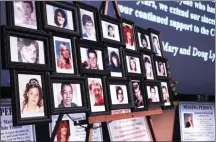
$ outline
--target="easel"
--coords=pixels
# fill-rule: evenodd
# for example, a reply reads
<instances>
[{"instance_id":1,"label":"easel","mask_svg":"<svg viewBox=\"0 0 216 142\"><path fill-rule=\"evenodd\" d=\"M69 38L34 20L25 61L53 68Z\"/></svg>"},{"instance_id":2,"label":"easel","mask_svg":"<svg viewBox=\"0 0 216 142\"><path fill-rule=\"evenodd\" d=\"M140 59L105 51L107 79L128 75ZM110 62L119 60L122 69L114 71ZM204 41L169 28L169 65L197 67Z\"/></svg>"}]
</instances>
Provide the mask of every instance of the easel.
<instances>
[{"instance_id":1,"label":"easel","mask_svg":"<svg viewBox=\"0 0 216 142\"><path fill-rule=\"evenodd\" d=\"M82 125L87 124L89 125L85 128L86 134L86 142L88 142L92 141L93 129L93 125L94 123L105 122L116 120L132 118L139 117L143 117L147 116L148 117L153 115L162 114L163 112L161 108L157 108L153 110L151 110L140 112L135 112L123 114L107 115L100 116L96 116L88 117L88 120L83 120L76 122L74 122L74 125ZM51 136L50 141L51 142L53 142L55 138L57 131L57 130L62 119L64 114L60 114L57 121ZM99 12L105 15L107 15L108 10L109 0L105 0L104 2L103 0L99 9ZM117 0L113 0L115 1L110 1L112 2L115 13L117 19L120 19L120 12L118 8ZM150 125L150 131L153 133L152 127ZM154 135L153 137L153 141L155 141ZM150 118L149 121L151 122Z\"/></svg>"}]
</instances>

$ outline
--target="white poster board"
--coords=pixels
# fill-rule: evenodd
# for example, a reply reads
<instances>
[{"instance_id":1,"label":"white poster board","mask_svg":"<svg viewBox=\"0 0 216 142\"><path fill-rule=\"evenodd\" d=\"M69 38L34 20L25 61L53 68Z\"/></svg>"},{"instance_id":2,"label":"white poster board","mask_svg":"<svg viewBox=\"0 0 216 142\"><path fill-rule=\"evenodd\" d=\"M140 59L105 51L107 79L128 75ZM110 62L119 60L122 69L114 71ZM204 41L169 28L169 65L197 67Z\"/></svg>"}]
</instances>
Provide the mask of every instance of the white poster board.
<instances>
[{"instance_id":1,"label":"white poster board","mask_svg":"<svg viewBox=\"0 0 216 142\"><path fill-rule=\"evenodd\" d=\"M215 116L214 111L215 109L214 104L210 103L201 103L189 102L179 103L179 115L181 135L181 141L215 141Z\"/></svg>"},{"instance_id":2,"label":"white poster board","mask_svg":"<svg viewBox=\"0 0 216 142\"><path fill-rule=\"evenodd\" d=\"M137 117L135 118L131 118L127 119L117 120L111 122L107 124L108 129L111 141L153 141L146 118L147 117ZM129 112L123 111L127 113Z\"/></svg>"},{"instance_id":3,"label":"white poster board","mask_svg":"<svg viewBox=\"0 0 216 142\"><path fill-rule=\"evenodd\" d=\"M34 125L30 125L20 126L13 127L12 115L11 100L12 99L1 99L0 102L0 121L1 119L0 128L0 135L1 133L0 140L1 142L6 141L36 141L35 132L35 130Z\"/></svg>"},{"instance_id":4,"label":"white poster board","mask_svg":"<svg viewBox=\"0 0 216 142\"><path fill-rule=\"evenodd\" d=\"M87 127L87 125L81 125L84 126L82 127L81 127L79 126L74 126L74 123L65 113L61 121L68 121L69 125L70 134L69 135L68 141L85 141L86 137L86 133L85 129L83 127L84 127ZM100 128L94 129L92 139L92 141L103 141L102 128L101 126ZM74 114L69 114L72 119L76 121L82 120L86 120L86 116L85 113L78 113ZM52 123L50 123L50 137L52 132L56 124L57 118L58 120L58 115L53 115L52 118ZM95 127L97 127L101 125L101 123L96 123L92 126ZM58 141L57 140L58 131L57 134L54 140L54 141Z\"/></svg>"}]
</instances>

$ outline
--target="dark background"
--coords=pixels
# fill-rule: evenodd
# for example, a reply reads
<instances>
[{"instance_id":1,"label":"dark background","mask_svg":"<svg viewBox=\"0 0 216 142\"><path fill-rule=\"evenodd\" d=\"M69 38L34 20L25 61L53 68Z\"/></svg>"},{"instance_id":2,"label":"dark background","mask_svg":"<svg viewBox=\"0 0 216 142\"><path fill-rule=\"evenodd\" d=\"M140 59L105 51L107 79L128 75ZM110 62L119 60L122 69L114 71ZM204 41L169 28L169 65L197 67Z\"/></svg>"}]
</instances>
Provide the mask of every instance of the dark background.
<instances>
[{"instance_id":1,"label":"dark background","mask_svg":"<svg viewBox=\"0 0 216 142\"><path fill-rule=\"evenodd\" d=\"M164 52L164 56L168 59L168 63L170 67L171 74L173 79L178 81L177 90L179 94L186 94L190 95L192 94L196 94L214 95L215 91L214 84L214 63L209 60L207 62L203 60L203 58L182 55L178 54L175 58L172 53L168 52ZM153 28L161 32L161 39L168 42L173 45L186 48L190 45L199 49L199 50L209 52L207 51L212 50L215 54L215 41L214 37L195 33L186 31L177 31L173 28L165 25L158 24L153 22L138 18L133 15L127 15L122 13L121 16L130 20L134 21L136 25L145 28ZM135 1L133 2L119 1L118 3L121 5L127 6L139 11L150 12L154 13L156 15L164 17L169 16L169 19L171 19L189 24L195 24L200 27L203 26L210 29L215 27L215 26L203 23L188 19L159 10L158 2L156 2L158 9L156 10L150 7L142 5L137 6ZM159 2L169 6L175 7L179 7L180 9L187 10L187 9L191 12L201 15L205 15L210 18L215 18L215 14L212 14L205 11L200 10L186 6L180 5L176 2L170 2ZM5 70L0 70L1 78L0 86L10 86L9 72ZM1 2L1 14L0 25L6 25L6 19L5 2ZM99 8L101 2L97 1L84 1L88 4ZM114 11L110 2L108 15L113 16ZM202 4L208 4L212 7L214 7L214 3L210 2L206 2L202 1Z\"/></svg>"}]
</instances>

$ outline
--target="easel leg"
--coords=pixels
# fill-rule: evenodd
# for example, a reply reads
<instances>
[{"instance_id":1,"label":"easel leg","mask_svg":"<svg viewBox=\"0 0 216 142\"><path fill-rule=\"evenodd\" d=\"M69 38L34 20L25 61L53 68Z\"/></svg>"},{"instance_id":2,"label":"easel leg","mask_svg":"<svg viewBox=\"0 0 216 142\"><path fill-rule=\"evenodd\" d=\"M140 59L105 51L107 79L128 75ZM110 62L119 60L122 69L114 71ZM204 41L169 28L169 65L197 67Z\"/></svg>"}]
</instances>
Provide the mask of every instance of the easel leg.
<instances>
[{"instance_id":1,"label":"easel leg","mask_svg":"<svg viewBox=\"0 0 216 142\"><path fill-rule=\"evenodd\" d=\"M93 129L93 124L88 124L88 127L86 129L86 142L88 142L92 141Z\"/></svg>"}]
</instances>

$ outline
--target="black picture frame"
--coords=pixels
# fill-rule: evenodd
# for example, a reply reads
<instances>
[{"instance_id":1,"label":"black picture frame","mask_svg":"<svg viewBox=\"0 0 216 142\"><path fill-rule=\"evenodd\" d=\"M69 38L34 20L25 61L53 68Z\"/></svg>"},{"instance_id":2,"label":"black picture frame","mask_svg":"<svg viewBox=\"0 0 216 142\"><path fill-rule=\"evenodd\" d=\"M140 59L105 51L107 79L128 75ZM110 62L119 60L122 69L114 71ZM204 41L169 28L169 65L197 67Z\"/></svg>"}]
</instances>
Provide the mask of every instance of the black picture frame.
<instances>
[{"instance_id":1,"label":"black picture frame","mask_svg":"<svg viewBox=\"0 0 216 142\"><path fill-rule=\"evenodd\" d=\"M36 6L32 8L34 9L32 10L36 10L35 14L36 22L37 22L36 27L37 27L36 29L27 27L27 24L26 26L16 25L15 21L15 17L14 12L15 14L14 7L14 3L15 1L7 1L5 2L6 6L6 17L7 25L12 27L16 29L16 28L18 29L22 29L22 31L33 31L41 33L42 27L41 19L40 8L40 2L36 1L27 1L26 3L34 2L36 3L31 6ZM16 1L18 2L23 2L21 1ZM30 5L32 4L28 4Z\"/></svg>"},{"instance_id":2,"label":"black picture frame","mask_svg":"<svg viewBox=\"0 0 216 142\"><path fill-rule=\"evenodd\" d=\"M105 75L110 76L110 72L109 68L106 46L103 45L103 44L90 41L82 40L76 40L77 48L77 52L79 72L82 74L92 74ZM81 49L82 48L93 50L92 52L94 52L98 53L94 50L101 51L101 59L99 59L99 55L97 53L97 68L101 68L103 65L103 70L97 69L87 69L85 68L90 68L89 62L87 58L87 54L85 57L86 57L86 60L84 61L82 61L82 55L84 58L84 53L80 51ZM98 61L103 64L101 67ZM85 55L88 52L87 49Z\"/></svg>"},{"instance_id":3,"label":"black picture frame","mask_svg":"<svg viewBox=\"0 0 216 142\"><path fill-rule=\"evenodd\" d=\"M122 26L121 19L116 19L112 17L102 14L99 15L100 27L100 32L101 32L100 34L101 38L100 38L102 42L104 42L116 44L123 46L125 46L124 39L122 33ZM119 41L111 39L104 37L103 31L104 32L102 21L103 23L103 21L109 23L114 24L112 25L116 25L118 26L119 34Z\"/></svg>"},{"instance_id":4,"label":"black picture frame","mask_svg":"<svg viewBox=\"0 0 216 142\"><path fill-rule=\"evenodd\" d=\"M129 50L136 51L138 50L137 46L138 48L137 44L136 35L135 37L136 32L134 31L136 31L136 27L133 21L123 18L122 19L122 33L124 37L125 45L125 50ZM127 43L125 31L129 29L125 29L124 27L124 23L125 24L132 26L132 31L131 35L132 33L132 37L134 48L135 49L131 49L127 47Z\"/></svg>"},{"instance_id":5,"label":"black picture frame","mask_svg":"<svg viewBox=\"0 0 216 142\"><path fill-rule=\"evenodd\" d=\"M143 52L141 51L151 52L149 53L154 53L151 42L151 39L149 30L142 28L138 26L136 26L136 33L135 31L136 35L136 41L137 45L136 43L138 50L138 51ZM140 40L141 40L141 35L144 39L145 38L146 43L147 41L148 47L144 48L146 47L141 47L140 43L142 44ZM150 49L147 48L150 47Z\"/></svg>"},{"instance_id":6,"label":"black picture frame","mask_svg":"<svg viewBox=\"0 0 216 142\"><path fill-rule=\"evenodd\" d=\"M169 80L170 79L169 74L168 67L168 63L167 65L168 59L167 58L159 57L155 56L154 59L155 63L154 61L155 67L155 69L157 76L158 79L164 79ZM159 67L158 63L163 63L164 70L165 68L165 73L164 71L165 75L166 76L161 76L159 73ZM164 67L164 64L166 66Z\"/></svg>"},{"instance_id":7,"label":"black picture frame","mask_svg":"<svg viewBox=\"0 0 216 142\"><path fill-rule=\"evenodd\" d=\"M153 81L157 80L157 78L155 66L154 58L154 54L151 54L153 53L146 51L144 51L140 54L142 54L143 63L142 63L145 70L145 79L149 81ZM153 71L152 75L153 79L150 79L147 74L147 70L146 67L145 62L149 63L149 60L148 60L150 57L151 68L152 66L152 73Z\"/></svg>"},{"instance_id":8,"label":"black picture frame","mask_svg":"<svg viewBox=\"0 0 216 142\"><path fill-rule=\"evenodd\" d=\"M49 91L49 97L51 101L50 106L50 113L53 114L76 113L86 112L90 109L88 109L87 99L86 88L85 89L86 79L83 77L78 77L80 76L75 77L75 76L68 78L67 76L59 75L50 75L49 78L49 84L50 88ZM81 98L80 100L82 104L82 106L72 107L56 107L55 103L55 99L54 94L55 94L54 89L57 89L57 87L53 87L54 82L55 83L58 83L63 84L61 83L70 84L80 84L80 92ZM61 88L60 86L60 90L61 92ZM58 104L61 105L61 104L62 103ZM73 105L75 105L74 103Z\"/></svg>"},{"instance_id":9,"label":"black picture frame","mask_svg":"<svg viewBox=\"0 0 216 142\"><path fill-rule=\"evenodd\" d=\"M131 51L125 50L123 51L125 66L125 73L127 77L145 77L145 73L144 75L145 71L143 66L143 62L141 53L135 52L137 51ZM140 73L133 73L128 71L128 67L129 69L128 65L130 64L130 61L127 62L127 56L134 57L139 59L140 67ZM137 69L137 62L135 66ZM129 58L128 60L130 60Z\"/></svg>"},{"instance_id":10,"label":"black picture frame","mask_svg":"<svg viewBox=\"0 0 216 142\"><path fill-rule=\"evenodd\" d=\"M125 49L121 46L119 46L115 44L107 43L105 45L107 48L108 64L110 72L110 78L125 78L125 70L124 63L123 52L121 52ZM109 53L109 49L113 51L118 55L116 52L118 49L119 56L118 56L120 61L119 62L120 65L119 65L121 69L121 72L122 76L119 76L115 73L117 72L112 72L111 61L109 60L111 60L110 56L112 55L109 55L113 52ZM112 56L116 56L115 54Z\"/></svg>"},{"instance_id":11,"label":"black picture frame","mask_svg":"<svg viewBox=\"0 0 216 142\"><path fill-rule=\"evenodd\" d=\"M134 103L132 95L132 89L130 80L126 79L120 79L112 78L108 78L106 79L107 83L107 90L109 98L109 104L110 110L123 109L130 109L134 107ZM112 99L111 91L110 89L110 85L120 85L118 86L122 85L120 86L124 85L126 86L127 92L128 103L122 104L113 104ZM122 87L121 90L123 91ZM116 95L116 92L115 93Z\"/></svg>"},{"instance_id":12,"label":"black picture frame","mask_svg":"<svg viewBox=\"0 0 216 142\"><path fill-rule=\"evenodd\" d=\"M90 110L89 111L87 114L89 116L93 116L106 115L110 114L110 112L108 100L107 90L106 86L106 82L105 77L103 77L96 75L84 75L84 77L86 77L87 82L86 80L87 95L88 95L87 97ZM89 88L90 89L89 79L92 80L92 79L96 80L97 84L98 83L97 81L98 79L101 80L101 83L103 91L103 103L102 101L103 105L102 106L104 106L104 111L96 111L94 110L93 112L93 109L92 111L93 107L91 106L101 106L100 104L96 105L95 104L93 105L91 105L91 99L94 99L92 98L91 97L92 93L91 95ZM95 108L94 109L97 109L96 110L100 108Z\"/></svg>"},{"instance_id":13,"label":"black picture frame","mask_svg":"<svg viewBox=\"0 0 216 142\"><path fill-rule=\"evenodd\" d=\"M10 70L11 81L12 87L12 102L13 108L12 106L13 118L13 125L15 126L24 125L35 124L43 122L43 123L47 122L47 123L51 122L51 120L49 110L49 105L50 105L48 100L46 88L48 87L47 84L47 77L48 73L44 72L39 72L33 71L35 72L16 70ZM42 90L43 94L43 102L44 112L44 116L22 118L21 113L21 109L20 95L22 94L19 94L20 89L19 86L19 80L18 76L19 74L23 74L31 76L33 75L37 75L41 77ZM23 85L23 89L24 88L28 85L21 84ZM24 79L26 78L22 78L22 82ZM28 81L27 83L29 84ZM32 78L34 78L33 76Z\"/></svg>"},{"instance_id":14,"label":"black picture frame","mask_svg":"<svg viewBox=\"0 0 216 142\"><path fill-rule=\"evenodd\" d=\"M52 65L54 72L52 72L52 74L57 75L74 76L80 75L79 74L77 62L77 59L75 39L74 37L64 36L66 35L58 33L54 33L52 34L51 43L51 54ZM71 67L72 65L71 74L70 71L66 71L68 70L67 67L61 68L57 67L58 65L58 58L57 60L58 53L56 53L56 45L55 41L59 41L64 42L68 48L68 44L66 44L70 42L70 47L71 45L70 52L69 50L71 56L72 56L71 60L72 64ZM54 40L57 39L59 40Z\"/></svg>"},{"instance_id":15,"label":"black picture frame","mask_svg":"<svg viewBox=\"0 0 216 142\"><path fill-rule=\"evenodd\" d=\"M96 36L94 37L96 37L96 41L94 42L99 42L100 40L100 33L98 28L97 28L99 25L99 19L96 19L99 17L99 13L97 8L90 5L88 5L78 1L75 2L75 4L77 5L78 17L80 26L79 24L80 29L79 27L80 31L80 39L93 41L95 40L86 39L88 38L83 38L82 34L83 32L82 25L83 27L82 22L80 9L84 9L84 10L92 12L94 17L93 20L94 20L95 32Z\"/></svg>"},{"instance_id":16,"label":"black picture frame","mask_svg":"<svg viewBox=\"0 0 216 142\"><path fill-rule=\"evenodd\" d=\"M41 2L41 5L43 17L43 29L47 30L45 31L60 32L68 35L77 36L79 37L80 36L79 27L77 11L77 7L71 3L62 1L45 1ZM75 30L72 30L64 28L60 28L56 26L50 25L48 24L47 13L47 7L46 7L47 5L54 6L52 7L56 7L66 10L71 11L72 13L73 29ZM70 21L67 21L67 25L69 22ZM66 14L65 16L67 16Z\"/></svg>"},{"instance_id":17,"label":"black picture frame","mask_svg":"<svg viewBox=\"0 0 216 142\"><path fill-rule=\"evenodd\" d=\"M148 110L148 104L147 102L148 100L145 89L144 78L132 77L129 78L129 79L131 83L132 94L134 103L134 108L132 108L133 113L134 112L139 111L143 111ZM136 102L136 98L134 92L134 87L138 87L135 89L139 89L137 88L139 87L141 95L143 99L143 107L138 107ZM137 84L137 81L139 86L135 85Z\"/></svg>"},{"instance_id":18,"label":"black picture frame","mask_svg":"<svg viewBox=\"0 0 216 142\"><path fill-rule=\"evenodd\" d=\"M167 109L173 109L174 107L174 105L173 100L174 102L173 98L173 94L171 90L170 82L167 80L161 80L159 81L161 88L160 87L162 96L163 100L163 103L162 108L166 110ZM166 83L168 85L166 86L164 86L165 88L166 87L167 90L169 95L169 103L171 104L166 105L167 101L167 100L164 99L163 91L163 85L162 84L162 83Z\"/></svg>"},{"instance_id":19,"label":"black picture frame","mask_svg":"<svg viewBox=\"0 0 216 142\"><path fill-rule=\"evenodd\" d=\"M147 103L149 108L152 107L162 106L163 102L161 93L160 84L158 81L144 81L146 94L148 102L147 100ZM151 87L150 89L151 86L155 87L155 85L158 89L157 88L158 92L158 97L159 101L155 101L154 103L151 98L152 97L149 97L148 87L150 92ZM155 91L156 93L156 90Z\"/></svg>"},{"instance_id":20,"label":"black picture frame","mask_svg":"<svg viewBox=\"0 0 216 142\"><path fill-rule=\"evenodd\" d=\"M38 33L29 30L28 32L26 31L24 32L20 30L11 28L8 26L2 26L2 40L5 42L2 42L2 50L3 68L6 69L14 69L14 68L19 69L32 70L36 70L51 71L53 70L51 65L49 55L50 57L50 38L51 36L52 35L41 32L42 33L36 32ZM19 54L21 59L21 54L18 48L21 48L17 46L17 49L15 49L14 48L11 52L10 37L16 37L17 39L16 41L19 39L17 38L23 39L29 39L25 44L28 45L30 41L29 40L36 40L43 41L43 50L44 54L42 59L44 59L44 64L36 63L27 63L20 61L19 60ZM38 50L38 54L36 52L36 57L35 62L40 60L40 52L39 47L38 48L38 49L39 50L35 49L37 52ZM15 52L13 50L15 50L17 51L17 55L13 56L10 54ZM39 46L39 43L37 41L37 47L38 45ZM32 42L31 42L31 44L36 44ZM14 58L18 57L17 58L17 59ZM21 40L20 43L21 45ZM22 43L23 45L23 40ZM13 60L15 61L10 61Z\"/></svg>"},{"instance_id":21,"label":"black picture frame","mask_svg":"<svg viewBox=\"0 0 216 142\"><path fill-rule=\"evenodd\" d=\"M148 28L149 33L150 37L151 47L152 45L152 50L155 54L155 56L163 57L164 50L163 49L163 45L161 40L160 31L150 28ZM161 56L160 54L158 55L155 50L154 46L153 37L154 35L158 37L156 38L158 42L158 43L160 46L160 50Z\"/></svg>"}]
</instances>

